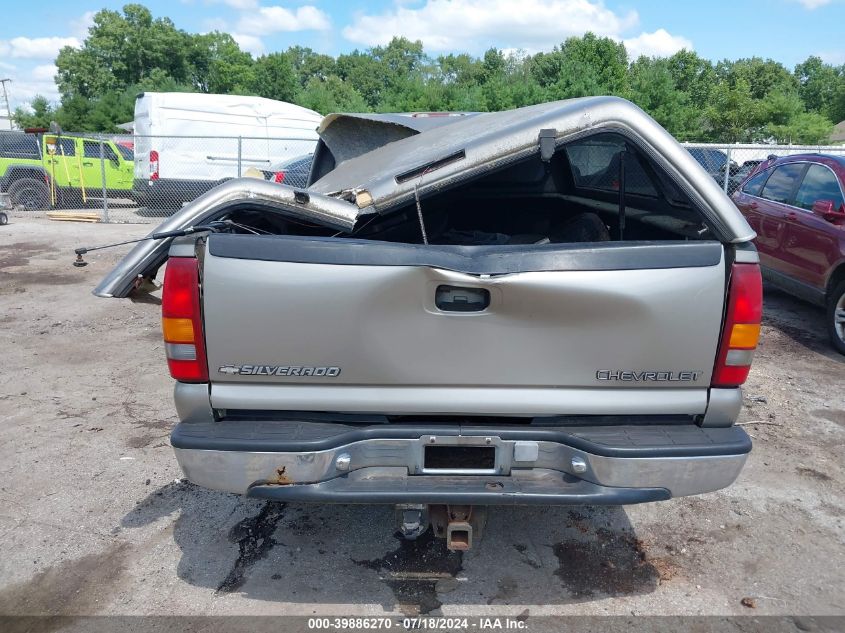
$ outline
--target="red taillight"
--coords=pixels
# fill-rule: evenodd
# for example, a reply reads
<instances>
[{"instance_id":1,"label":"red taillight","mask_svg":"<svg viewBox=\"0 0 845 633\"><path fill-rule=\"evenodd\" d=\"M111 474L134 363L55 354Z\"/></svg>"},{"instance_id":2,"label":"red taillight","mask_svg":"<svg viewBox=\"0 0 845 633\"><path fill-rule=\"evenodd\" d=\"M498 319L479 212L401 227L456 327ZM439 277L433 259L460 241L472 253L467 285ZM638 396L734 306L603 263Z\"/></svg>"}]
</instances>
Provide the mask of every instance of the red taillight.
<instances>
[{"instance_id":1,"label":"red taillight","mask_svg":"<svg viewBox=\"0 0 845 633\"><path fill-rule=\"evenodd\" d=\"M278 183L283 183L285 178L286 172L282 171L279 171L274 174L273 182Z\"/></svg>"},{"instance_id":2,"label":"red taillight","mask_svg":"<svg viewBox=\"0 0 845 633\"><path fill-rule=\"evenodd\" d=\"M759 264L741 263L733 263L729 287L725 325L721 340L711 383L712 387L737 387L744 383L749 373L754 351L758 342L762 312L762 282Z\"/></svg>"},{"instance_id":3,"label":"red taillight","mask_svg":"<svg viewBox=\"0 0 845 633\"><path fill-rule=\"evenodd\" d=\"M174 379L185 382L208 382L208 373L200 308L198 261L194 258L180 257L171 257L168 261L165 274L162 299L162 325L166 354L171 375Z\"/></svg>"},{"instance_id":4,"label":"red taillight","mask_svg":"<svg viewBox=\"0 0 845 633\"><path fill-rule=\"evenodd\" d=\"M149 180L159 180L159 153L155 150L151 150L149 153L149 167L150 173Z\"/></svg>"}]
</instances>

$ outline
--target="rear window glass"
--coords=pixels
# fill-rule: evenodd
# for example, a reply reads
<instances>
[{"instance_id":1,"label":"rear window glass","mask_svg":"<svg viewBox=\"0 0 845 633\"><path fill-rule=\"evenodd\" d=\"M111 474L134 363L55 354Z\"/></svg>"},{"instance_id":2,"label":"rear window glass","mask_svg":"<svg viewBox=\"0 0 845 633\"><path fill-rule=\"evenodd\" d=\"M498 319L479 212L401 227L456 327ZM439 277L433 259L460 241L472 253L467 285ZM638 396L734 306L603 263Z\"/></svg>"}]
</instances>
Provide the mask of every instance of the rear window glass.
<instances>
[{"instance_id":1,"label":"rear window glass","mask_svg":"<svg viewBox=\"0 0 845 633\"><path fill-rule=\"evenodd\" d=\"M125 160L130 161L134 161L134 153L132 149L126 146L121 144L117 144L116 146L118 150Z\"/></svg>"},{"instance_id":2,"label":"rear window glass","mask_svg":"<svg viewBox=\"0 0 845 633\"><path fill-rule=\"evenodd\" d=\"M75 156L75 140L72 138L64 138L46 137L45 142L48 153L52 152L57 156Z\"/></svg>"},{"instance_id":3,"label":"rear window glass","mask_svg":"<svg viewBox=\"0 0 845 633\"><path fill-rule=\"evenodd\" d=\"M755 175L751 178L743 185L742 190L745 193L750 195L759 196L762 188L771 172L767 170Z\"/></svg>"},{"instance_id":4,"label":"rear window glass","mask_svg":"<svg viewBox=\"0 0 845 633\"><path fill-rule=\"evenodd\" d=\"M804 168L804 164L796 163L792 164L783 165L775 169L763 188L761 194L762 197L773 201L787 204L791 202L792 193L797 180Z\"/></svg>"},{"instance_id":5,"label":"rear window glass","mask_svg":"<svg viewBox=\"0 0 845 633\"><path fill-rule=\"evenodd\" d=\"M26 158L40 158L38 139L35 135L30 134L12 133L0 133L0 154L7 157Z\"/></svg>"},{"instance_id":6,"label":"rear window glass","mask_svg":"<svg viewBox=\"0 0 845 633\"><path fill-rule=\"evenodd\" d=\"M723 151L706 148L689 148L688 151L696 160L703 167L709 172L713 172L724 171L724 167L727 161L727 156Z\"/></svg>"},{"instance_id":7,"label":"rear window glass","mask_svg":"<svg viewBox=\"0 0 845 633\"><path fill-rule=\"evenodd\" d=\"M621 152L625 151L625 192L657 198L657 192L651 180L644 170L637 154L627 148L624 138L611 134L600 134L595 136L568 144L565 148L576 187L597 189L611 191L618 191L620 186L619 169Z\"/></svg>"},{"instance_id":8,"label":"rear window glass","mask_svg":"<svg viewBox=\"0 0 845 633\"><path fill-rule=\"evenodd\" d=\"M101 143L96 141L89 141L87 140L83 142L84 148L84 156L90 158L100 158L101 154L100 153ZM117 156L108 143L103 143L103 155L106 160L116 160Z\"/></svg>"},{"instance_id":9,"label":"rear window glass","mask_svg":"<svg viewBox=\"0 0 845 633\"><path fill-rule=\"evenodd\" d=\"M826 167L816 164L811 164L807 171L796 195L795 205L811 211L814 203L821 200L834 202L834 209L838 209L843 204L843 197L838 180L832 171Z\"/></svg>"}]
</instances>

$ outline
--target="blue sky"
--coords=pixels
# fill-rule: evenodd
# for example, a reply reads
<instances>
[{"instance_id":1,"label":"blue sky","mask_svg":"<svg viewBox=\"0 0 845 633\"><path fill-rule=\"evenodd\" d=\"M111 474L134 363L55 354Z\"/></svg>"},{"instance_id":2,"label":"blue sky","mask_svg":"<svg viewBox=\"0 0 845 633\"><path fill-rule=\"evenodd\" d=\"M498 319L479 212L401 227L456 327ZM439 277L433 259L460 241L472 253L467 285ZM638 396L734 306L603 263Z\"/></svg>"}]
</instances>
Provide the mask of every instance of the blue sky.
<instances>
[{"instance_id":1,"label":"blue sky","mask_svg":"<svg viewBox=\"0 0 845 633\"><path fill-rule=\"evenodd\" d=\"M630 52L666 56L687 47L712 60L753 56L770 57L791 67L813 53L836 65L845 63L845 0L773 0L688 2L592 0L379 0L368 2L351 0L149 0L143 3L157 16L169 16L178 27L194 33L216 29L231 33L243 48L256 55L300 44L331 55L385 43L396 34L423 41L429 53L454 52L480 53L492 46L505 49L546 50L571 35L579 35L589 30L625 42ZM0 13L5 17L0 37L0 76L13 79L9 89L13 107L27 102L37 93L57 100L52 61L62 45L80 45L95 12L103 8L118 9L126 2L105 0L41 1L33 5L19 0L0 0Z\"/></svg>"}]
</instances>

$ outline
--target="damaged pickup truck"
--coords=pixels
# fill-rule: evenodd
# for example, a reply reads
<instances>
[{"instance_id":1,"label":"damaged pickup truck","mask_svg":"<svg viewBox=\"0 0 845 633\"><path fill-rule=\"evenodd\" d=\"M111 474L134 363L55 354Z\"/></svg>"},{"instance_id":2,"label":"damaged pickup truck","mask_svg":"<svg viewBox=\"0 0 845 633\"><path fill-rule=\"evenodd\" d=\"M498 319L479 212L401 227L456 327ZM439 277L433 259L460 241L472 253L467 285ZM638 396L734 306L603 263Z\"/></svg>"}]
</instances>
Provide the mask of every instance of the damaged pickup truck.
<instances>
[{"instance_id":1,"label":"damaged pickup truck","mask_svg":"<svg viewBox=\"0 0 845 633\"><path fill-rule=\"evenodd\" d=\"M505 112L446 116L337 114L324 118L307 189L248 179L233 180L210 191L159 226L158 232L197 228L191 236L141 242L94 290L99 296L126 297L164 266L163 332L179 418L170 440L187 479L204 487L280 501L396 504L401 531L411 539L430 526L455 549L467 549L478 536L487 506L507 504L634 504L714 491L734 482L752 446L746 433L735 424L759 331L763 293L753 232L730 200L687 151L640 109L621 98L595 97L548 103Z\"/></svg>"}]
</instances>

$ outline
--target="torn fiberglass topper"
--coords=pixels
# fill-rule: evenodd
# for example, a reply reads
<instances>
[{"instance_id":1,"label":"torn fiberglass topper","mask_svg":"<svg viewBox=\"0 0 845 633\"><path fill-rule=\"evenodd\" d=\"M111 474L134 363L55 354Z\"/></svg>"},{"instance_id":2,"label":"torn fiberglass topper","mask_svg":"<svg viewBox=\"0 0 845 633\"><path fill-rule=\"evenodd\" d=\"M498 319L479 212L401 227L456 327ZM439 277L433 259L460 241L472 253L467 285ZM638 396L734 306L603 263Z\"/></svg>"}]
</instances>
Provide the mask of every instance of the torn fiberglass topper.
<instances>
[{"instance_id":1,"label":"torn fiberglass topper","mask_svg":"<svg viewBox=\"0 0 845 633\"><path fill-rule=\"evenodd\" d=\"M191 203L155 230L168 231L220 219L232 220L231 231L358 239L430 245L529 247L569 243L713 240L731 244L750 240L754 236L733 205L695 160L661 127L632 103L613 97L592 97L542 104L504 112L441 116L336 114L325 117L319 129L320 137L307 189L247 179L230 180ZM127 297L140 278L153 277L167 257L168 241L140 243L94 290L98 296Z\"/></svg>"}]
</instances>

